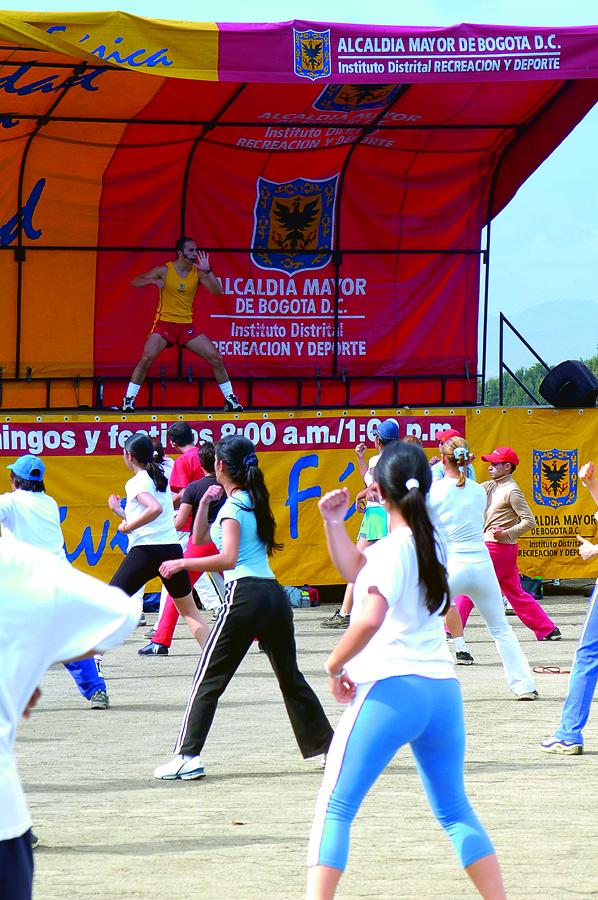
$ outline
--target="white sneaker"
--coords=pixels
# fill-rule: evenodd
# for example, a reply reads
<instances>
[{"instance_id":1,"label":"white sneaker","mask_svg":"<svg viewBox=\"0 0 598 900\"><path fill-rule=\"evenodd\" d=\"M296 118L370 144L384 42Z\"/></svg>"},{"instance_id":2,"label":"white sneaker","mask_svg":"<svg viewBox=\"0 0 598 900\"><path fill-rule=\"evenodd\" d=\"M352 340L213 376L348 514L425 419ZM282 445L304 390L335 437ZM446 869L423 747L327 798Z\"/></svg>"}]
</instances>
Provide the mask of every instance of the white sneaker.
<instances>
[{"instance_id":1,"label":"white sneaker","mask_svg":"<svg viewBox=\"0 0 598 900\"><path fill-rule=\"evenodd\" d=\"M189 759L185 759L182 755L177 755L170 762L158 767L154 771L154 777L163 780L188 780L199 779L205 777L205 771L200 756L195 756Z\"/></svg>"},{"instance_id":2,"label":"white sneaker","mask_svg":"<svg viewBox=\"0 0 598 900\"><path fill-rule=\"evenodd\" d=\"M234 393L230 393L225 399L224 412L243 412L243 406L239 403L238 399Z\"/></svg>"}]
</instances>

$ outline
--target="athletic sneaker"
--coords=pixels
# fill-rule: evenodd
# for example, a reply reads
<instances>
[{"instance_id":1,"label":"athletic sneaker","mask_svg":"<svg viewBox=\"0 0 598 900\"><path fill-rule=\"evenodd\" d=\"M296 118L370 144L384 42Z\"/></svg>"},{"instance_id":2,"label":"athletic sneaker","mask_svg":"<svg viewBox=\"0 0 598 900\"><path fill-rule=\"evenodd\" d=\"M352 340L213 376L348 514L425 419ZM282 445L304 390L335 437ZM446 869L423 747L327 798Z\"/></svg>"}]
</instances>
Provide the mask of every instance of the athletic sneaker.
<instances>
[{"instance_id":1,"label":"athletic sneaker","mask_svg":"<svg viewBox=\"0 0 598 900\"><path fill-rule=\"evenodd\" d=\"M515 696L518 701L534 701L538 699L539 695L537 689L532 691L528 691Z\"/></svg>"},{"instance_id":2,"label":"athletic sneaker","mask_svg":"<svg viewBox=\"0 0 598 900\"><path fill-rule=\"evenodd\" d=\"M557 737L553 735L543 740L540 745L542 751L553 754L568 755L579 755L583 753L583 743L575 741L568 741Z\"/></svg>"},{"instance_id":3,"label":"athletic sneaker","mask_svg":"<svg viewBox=\"0 0 598 900\"><path fill-rule=\"evenodd\" d=\"M137 627L142 627L147 625L147 622L146 617L144 612L142 611L138 622Z\"/></svg>"},{"instance_id":4,"label":"athletic sneaker","mask_svg":"<svg viewBox=\"0 0 598 900\"><path fill-rule=\"evenodd\" d=\"M149 639L149 640L153 639L153 638L157 632L157 628L156 627L152 627L149 631L145 633L145 637Z\"/></svg>"},{"instance_id":5,"label":"athletic sneaker","mask_svg":"<svg viewBox=\"0 0 598 900\"><path fill-rule=\"evenodd\" d=\"M135 398L131 397L125 396L122 403L122 412L131 412L135 411Z\"/></svg>"},{"instance_id":6,"label":"athletic sneaker","mask_svg":"<svg viewBox=\"0 0 598 900\"><path fill-rule=\"evenodd\" d=\"M328 629L344 629L348 627L350 623L350 616L341 614L339 607L332 617L324 620L320 623L320 627Z\"/></svg>"},{"instance_id":7,"label":"athletic sneaker","mask_svg":"<svg viewBox=\"0 0 598 900\"><path fill-rule=\"evenodd\" d=\"M225 399L224 412L242 412L243 408L235 394L231 392Z\"/></svg>"},{"instance_id":8,"label":"athletic sneaker","mask_svg":"<svg viewBox=\"0 0 598 900\"><path fill-rule=\"evenodd\" d=\"M456 651L456 664L468 666L473 665L474 659L472 655L467 651Z\"/></svg>"},{"instance_id":9,"label":"athletic sneaker","mask_svg":"<svg viewBox=\"0 0 598 900\"><path fill-rule=\"evenodd\" d=\"M542 641L559 641L562 637L560 629L556 626L548 635L539 639Z\"/></svg>"},{"instance_id":10,"label":"athletic sneaker","mask_svg":"<svg viewBox=\"0 0 598 900\"><path fill-rule=\"evenodd\" d=\"M169 655L169 648L166 646L152 641L147 645L137 651L139 655Z\"/></svg>"},{"instance_id":11,"label":"athletic sneaker","mask_svg":"<svg viewBox=\"0 0 598 900\"><path fill-rule=\"evenodd\" d=\"M186 759L181 755L178 755L168 763L158 767L154 771L154 777L163 780L190 780L204 778L205 774L204 768L201 759L199 755Z\"/></svg>"},{"instance_id":12,"label":"athletic sneaker","mask_svg":"<svg viewBox=\"0 0 598 900\"><path fill-rule=\"evenodd\" d=\"M108 694L104 691L98 690L91 696L90 701L90 705L91 709L105 709L109 708L110 704L110 700Z\"/></svg>"}]
</instances>

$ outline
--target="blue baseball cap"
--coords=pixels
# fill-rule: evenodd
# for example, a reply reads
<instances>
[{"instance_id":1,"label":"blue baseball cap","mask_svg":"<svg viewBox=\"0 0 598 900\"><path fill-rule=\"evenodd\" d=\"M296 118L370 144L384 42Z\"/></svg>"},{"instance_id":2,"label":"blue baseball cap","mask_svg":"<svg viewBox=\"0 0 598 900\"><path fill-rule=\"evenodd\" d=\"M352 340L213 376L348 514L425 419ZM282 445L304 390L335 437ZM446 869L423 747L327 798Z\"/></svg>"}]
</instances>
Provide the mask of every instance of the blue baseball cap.
<instances>
[{"instance_id":1,"label":"blue baseball cap","mask_svg":"<svg viewBox=\"0 0 598 900\"><path fill-rule=\"evenodd\" d=\"M42 482L45 470L45 465L41 459L31 454L27 454L18 458L14 463L7 466L17 477L35 482Z\"/></svg>"},{"instance_id":2,"label":"blue baseball cap","mask_svg":"<svg viewBox=\"0 0 598 900\"><path fill-rule=\"evenodd\" d=\"M381 423L375 430L375 435L379 437L382 442L388 442L399 439L400 434L398 424L393 420L389 419Z\"/></svg>"}]
</instances>

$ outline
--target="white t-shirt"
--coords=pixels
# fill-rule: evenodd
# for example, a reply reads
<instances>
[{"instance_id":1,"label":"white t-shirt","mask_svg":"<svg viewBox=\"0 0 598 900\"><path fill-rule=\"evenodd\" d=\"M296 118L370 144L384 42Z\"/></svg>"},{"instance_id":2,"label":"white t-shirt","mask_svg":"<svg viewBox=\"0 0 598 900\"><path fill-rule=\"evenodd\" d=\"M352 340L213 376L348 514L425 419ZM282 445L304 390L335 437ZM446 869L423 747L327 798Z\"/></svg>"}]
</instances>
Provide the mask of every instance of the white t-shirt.
<instances>
[{"instance_id":1,"label":"white t-shirt","mask_svg":"<svg viewBox=\"0 0 598 900\"><path fill-rule=\"evenodd\" d=\"M103 652L124 641L138 624L142 604L122 592L74 569L64 561L52 557L46 552L17 541L0 540L0 841L21 836L32 824L21 785L14 756L16 730L28 702L46 670L54 663L73 659L96 649Z\"/></svg>"},{"instance_id":2,"label":"white t-shirt","mask_svg":"<svg viewBox=\"0 0 598 900\"><path fill-rule=\"evenodd\" d=\"M355 582L352 618L357 618L361 612L370 587L376 587L388 603L389 609L380 628L363 650L346 664L347 674L357 683L365 683L399 675L413 674L440 679L455 677L454 667L445 636L443 618L440 612L430 614L425 605L425 591L420 582L415 545L411 530L406 527L399 527L364 551L367 561L359 573ZM443 560L444 554L441 546L438 554Z\"/></svg>"},{"instance_id":3,"label":"white t-shirt","mask_svg":"<svg viewBox=\"0 0 598 900\"><path fill-rule=\"evenodd\" d=\"M170 479L174 466L175 461L172 458L165 456L162 462L162 468L165 475L170 484Z\"/></svg>"},{"instance_id":4,"label":"white t-shirt","mask_svg":"<svg viewBox=\"0 0 598 900\"><path fill-rule=\"evenodd\" d=\"M61 529L58 505L52 497L43 492L35 492L20 489L0 495L0 524L4 525L15 538L50 552L58 558L65 560L64 541Z\"/></svg>"},{"instance_id":5,"label":"white t-shirt","mask_svg":"<svg viewBox=\"0 0 598 900\"><path fill-rule=\"evenodd\" d=\"M487 552L483 532L484 518L487 500L486 492L481 485L467 478L463 487L458 488L456 479L447 477L433 481L430 489L428 503L434 521L447 543L449 554L460 553L475 554L487 559Z\"/></svg>"},{"instance_id":6,"label":"white t-shirt","mask_svg":"<svg viewBox=\"0 0 598 900\"><path fill-rule=\"evenodd\" d=\"M127 500L125 510L126 522L134 521L146 511L146 507L136 499L140 493L149 493L162 505L162 511L156 519L136 529L129 533L129 550L134 546L177 544L178 539L174 524L174 510L171 492L167 485L166 491L158 491L148 472L142 470L130 479L125 486Z\"/></svg>"}]
</instances>

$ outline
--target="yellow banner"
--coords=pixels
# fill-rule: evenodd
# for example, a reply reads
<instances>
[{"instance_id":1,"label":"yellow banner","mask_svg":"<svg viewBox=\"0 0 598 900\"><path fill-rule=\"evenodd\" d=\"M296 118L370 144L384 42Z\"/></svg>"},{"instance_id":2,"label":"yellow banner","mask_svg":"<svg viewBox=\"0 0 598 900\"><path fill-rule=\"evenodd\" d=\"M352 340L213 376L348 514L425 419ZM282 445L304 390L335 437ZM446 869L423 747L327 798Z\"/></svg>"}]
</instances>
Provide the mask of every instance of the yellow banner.
<instances>
[{"instance_id":1,"label":"yellow banner","mask_svg":"<svg viewBox=\"0 0 598 900\"><path fill-rule=\"evenodd\" d=\"M68 55L89 62L101 61L114 66L176 78L191 78L212 81L218 80L218 26L212 22L189 22L145 18L122 12L14 12L0 12L0 39L17 44Z\"/></svg>"},{"instance_id":2,"label":"yellow banner","mask_svg":"<svg viewBox=\"0 0 598 900\"><path fill-rule=\"evenodd\" d=\"M284 584L326 584L340 581L328 558L316 501L325 491L347 485L353 497L362 487L353 446L364 440L373 449L373 430L385 418L395 418L402 436L413 433L420 437L429 457L437 450L437 434L451 426L463 432L477 458L474 465L479 482L487 478L487 465L479 459L497 446L513 446L521 460L515 476L537 518L537 527L522 538L519 545L520 572L545 578L589 578L597 574L597 563L584 563L577 554L577 534L596 540L595 505L576 475L582 463L598 455L595 439L598 410L511 409L369 410L278 412L234 415L69 415L5 416L0 418L0 455L5 466L26 452L42 455L46 463L46 489L60 504L67 554L76 566L108 581L126 553L126 538L117 531L118 520L106 507L110 493L124 494L124 483L130 475L122 460L122 446L131 433L141 429L160 438L168 448L166 429L175 420L188 420L200 440L216 440L230 433L242 433L254 442L271 494L272 504L284 550L272 559L276 574ZM353 510L347 522L351 535L356 538L362 516ZM9 472L5 474L0 490L10 490Z\"/></svg>"}]
</instances>

